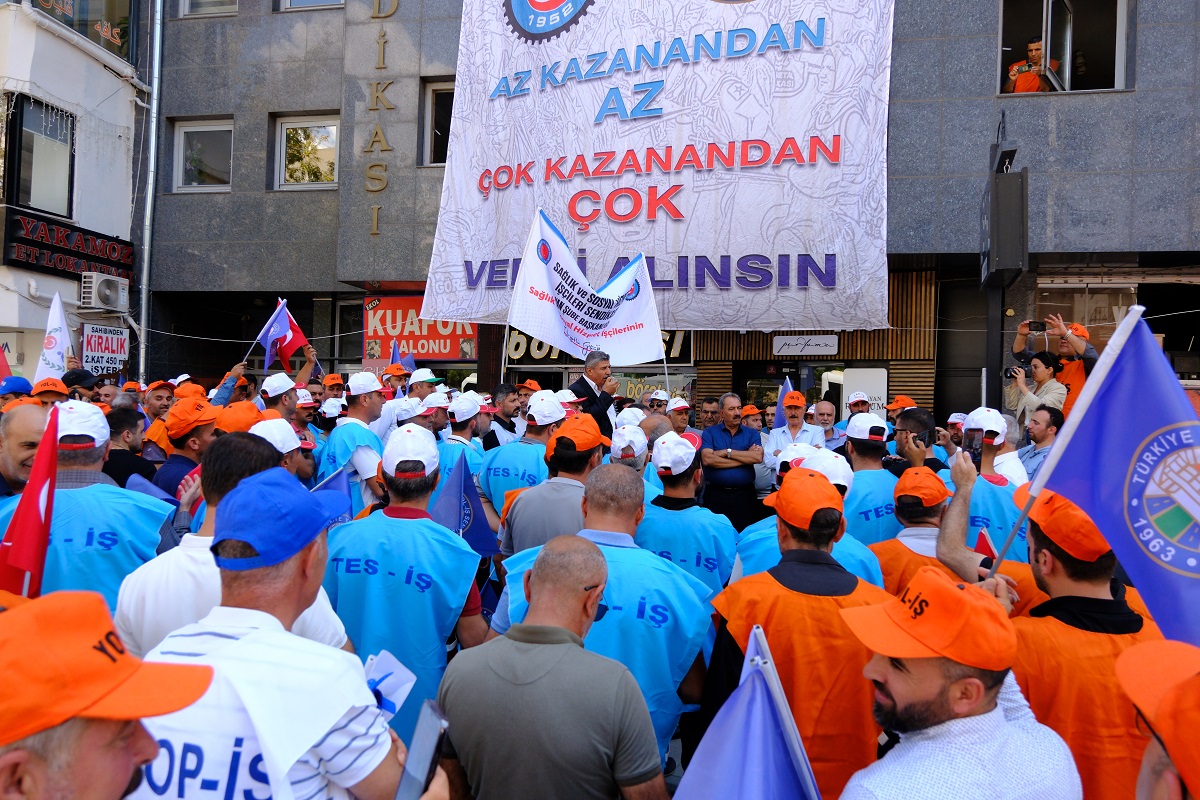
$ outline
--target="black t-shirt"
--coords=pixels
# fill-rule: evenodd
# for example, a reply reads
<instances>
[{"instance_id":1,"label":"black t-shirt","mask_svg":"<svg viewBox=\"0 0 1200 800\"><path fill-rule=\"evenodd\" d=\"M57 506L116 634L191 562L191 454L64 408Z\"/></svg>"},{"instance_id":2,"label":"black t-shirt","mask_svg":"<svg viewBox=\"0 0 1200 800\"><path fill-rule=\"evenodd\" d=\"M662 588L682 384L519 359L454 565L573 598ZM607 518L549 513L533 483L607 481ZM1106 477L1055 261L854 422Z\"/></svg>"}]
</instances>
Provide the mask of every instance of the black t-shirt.
<instances>
[{"instance_id":1,"label":"black t-shirt","mask_svg":"<svg viewBox=\"0 0 1200 800\"><path fill-rule=\"evenodd\" d=\"M136 474L140 475L148 481L152 481L156 473L156 469L152 463L137 455L127 450L112 448L109 453L108 458L103 467L103 472L113 479L121 488L125 488L127 482L130 476Z\"/></svg>"}]
</instances>

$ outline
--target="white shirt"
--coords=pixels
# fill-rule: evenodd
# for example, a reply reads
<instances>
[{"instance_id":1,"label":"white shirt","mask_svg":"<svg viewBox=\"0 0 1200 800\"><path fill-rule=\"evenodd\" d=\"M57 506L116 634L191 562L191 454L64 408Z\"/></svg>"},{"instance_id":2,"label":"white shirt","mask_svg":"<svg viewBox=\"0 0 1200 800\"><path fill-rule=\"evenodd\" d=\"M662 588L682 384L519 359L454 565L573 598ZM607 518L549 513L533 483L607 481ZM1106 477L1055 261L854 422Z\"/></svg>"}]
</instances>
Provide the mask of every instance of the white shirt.
<instances>
[{"instance_id":1,"label":"white shirt","mask_svg":"<svg viewBox=\"0 0 1200 800\"><path fill-rule=\"evenodd\" d=\"M615 410L615 404L610 404L607 410L607 414L614 429L618 427L616 421L617 413ZM588 377L586 373L582 376L585 381L597 395L598 398L602 392L601 388Z\"/></svg>"},{"instance_id":2,"label":"white shirt","mask_svg":"<svg viewBox=\"0 0 1200 800\"><path fill-rule=\"evenodd\" d=\"M251 798L259 797L350 800L348 788L364 780L389 755L391 744L387 724L368 687L361 664L355 656L310 642L287 632L275 616L256 610L218 606L200 621L172 633L148 655L147 661L210 665L215 669L211 686L196 703L176 713L143 720L153 738L167 742L146 769L144 782L132 797L138 800L157 800L162 796ZM182 783L180 767L183 762L200 772Z\"/></svg>"},{"instance_id":3,"label":"white shirt","mask_svg":"<svg viewBox=\"0 0 1200 800\"><path fill-rule=\"evenodd\" d=\"M173 631L198 621L220 604L221 590L219 570L210 549L212 538L185 533L179 545L144 564L126 577L121 585L114 617L118 633L130 652L140 657L153 649ZM337 648L343 647L347 639L344 626L333 610L325 590L321 588L313 605L298 618L292 630L296 635Z\"/></svg>"},{"instance_id":4,"label":"white shirt","mask_svg":"<svg viewBox=\"0 0 1200 800\"><path fill-rule=\"evenodd\" d=\"M778 460L775 453L784 449L787 445L800 443L819 448L825 447L825 431L818 426L802 423L800 430L793 436L788 425L773 429L768 436L768 441L764 448L764 465L776 471L778 467Z\"/></svg>"},{"instance_id":5,"label":"white shirt","mask_svg":"<svg viewBox=\"0 0 1200 800\"><path fill-rule=\"evenodd\" d=\"M377 468L381 461L381 454L370 447L361 444L351 455L347 467L348 479L353 483L358 481L365 508L375 503L377 499L364 478L374 478L377 474ZM356 424L370 430L370 426L358 419L349 417L338 418L335 424L339 426L346 424Z\"/></svg>"},{"instance_id":6,"label":"white shirt","mask_svg":"<svg viewBox=\"0 0 1200 800\"><path fill-rule=\"evenodd\" d=\"M995 457L993 466L996 472L1009 480L1015 486L1020 486L1029 482L1028 473L1020 460L1018 451L1014 451Z\"/></svg>"},{"instance_id":7,"label":"white shirt","mask_svg":"<svg viewBox=\"0 0 1200 800\"><path fill-rule=\"evenodd\" d=\"M968 797L986 797L990 800L1083 800L1082 788L1076 765L1064 741L1051 729L1038 723L1010 672L1001 690L996 709L982 715L953 720L923 730L902 735L899 743L879 761L853 774L840 800L961 800Z\"/></svg>"},{"instance_id":8,"label":"white shirt","mask_svg":"<svg viewBox=\"0 0 1200 800\"><path fill-rule=\"evenodd\" d=\"M937 558L937 542L939 529L931 527L913 527L903 529L896 538L912 552L919 555L933 558Z\"/></svg>"}]
</instances>

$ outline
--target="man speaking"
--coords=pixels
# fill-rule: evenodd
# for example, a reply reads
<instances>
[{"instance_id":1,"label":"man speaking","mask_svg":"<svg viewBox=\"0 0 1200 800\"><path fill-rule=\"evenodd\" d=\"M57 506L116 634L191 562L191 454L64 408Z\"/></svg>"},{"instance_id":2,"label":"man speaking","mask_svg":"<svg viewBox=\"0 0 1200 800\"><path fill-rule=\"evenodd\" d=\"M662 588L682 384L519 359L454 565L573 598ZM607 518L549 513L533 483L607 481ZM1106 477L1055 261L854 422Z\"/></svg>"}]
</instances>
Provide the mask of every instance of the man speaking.
<instances>
[{"instance_id":1,"label":"man speaking","mask_svg":"<svg viewBox=\"0 0 1200 800\"><path fill-rule=\"evenodd\" d=\"M580 411L591 415L595 419L603 437L611 438L617 413L613 407L613 394L619 386L619 381L611 376L610 356L605 352L596 350L589 353L585 359L583 375L568 387L576 396L584 400Z\"/></svg>"}]
</instances>

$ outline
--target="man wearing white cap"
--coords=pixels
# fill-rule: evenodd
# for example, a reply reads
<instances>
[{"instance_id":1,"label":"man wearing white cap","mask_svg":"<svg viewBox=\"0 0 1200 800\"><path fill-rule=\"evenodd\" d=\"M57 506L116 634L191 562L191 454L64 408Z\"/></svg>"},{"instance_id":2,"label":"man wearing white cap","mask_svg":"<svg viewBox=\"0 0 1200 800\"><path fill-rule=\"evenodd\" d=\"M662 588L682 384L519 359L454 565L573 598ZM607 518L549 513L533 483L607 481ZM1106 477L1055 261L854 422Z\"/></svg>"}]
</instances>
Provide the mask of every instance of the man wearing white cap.
<instances>
[{"instance_id":1,"label":"man wearing white cap","mask_svg":"<svg viewBox=\"0 0 1200 800\"><path fill-rule=\"evenodd\" d=\"M451 433L446 439L438 444L439 461L441 465L438 484L430 500L431 504L435 502L441 490L447 483L462 457L471 476L477 475L482 465L482 454L473 441L476 434L481 406L470 393L465 393L451 401L447 408Z\"/></svg>"},{"instance_id":2,"label":"man wearing white cap","mask_svg":"<svg viewBox=\"0 0 1200 800\"><path fill-rule=\"evenodd\" d=\"M428 417L428 428L439 441L445 441L452 432L449 426L449 419L448 410L451 400L448 394L434 391L427 395L421 402L423 411L430 412L422 415Z\"/></svg>"},{"instance_id":3,"label":"man wearing white cap","mask_svg":"<svg viewBox=\"0 0 1200 800\"><path fill-rule=\"evenodd\" d=\"M264 417L271 418L277 417L290 421L294 414L298 398L298 388L304 384L298 384L288 375L284 373L276 373L265 378L260 389L260 394L264 408Z\"/></svg>"},{"instance_id":4,"label":"man wearing white cap","mask_svg":"<svg viewBox=\"0 0 1200 800\"><path fill-rule=\"evenodd\" d=\"M379 418L383 404L382 385L372 372L360 372L351 375L346 384L347 416L338 420L326 443L321 461L318 465L317 482L321 483L340 469L346 468L352 491L352 515L356 515L365 508L384 496L376 475L383 447L382 441L370 428L370 424Z\"/></svg>"},{"instance_id":5,"label":"man wearing white cap","mask_svg":"<svg viewBox=\"0 0 1200 800\"><path fill-rule=\"evenodd\" d=\"M527 428L525 434L515 442L491 450L486 453L478 477L481 501L492 528L498 532L510 491L536 486L548 479L549 473L545 458L547 444L559 425L565 418L565 411L556 399L543 397L529 403L526 414Z\"/></svg>"},{"instance_id":6,"label":"man wearing white cap","mask_svg":"<svg viewBox=\"0 0 1200 800\"><path fill-rule=\"evenodd\" d=\"M691 406L686 399L676 397L670 399L667 403L665 411L675 433L681 436L688 431L700 435L701 431L689 425Z\"/></svg>"},{"instance_id":7,"label":"man wearing white cap","mask_svg":"<svg viewBox=\"0 0 1200 800\"><path fill-rule=\"evenodd\" d=\"M866 545L894 538L904 526L894 517L894 488L899 478L883 467L883 458L886 453L887 422L870 412L855 414L850 420L846 432L846 456L854 470L854 483L845 497L844 512L847 533Z\"/></svg>"},{"instance_id":8,"label":"man wearing white cap","mask_svg":"<svg viewBox=\"0 0 1200 800\"><path fill-rule=\"evenodd\" d=\"M678 435L672 431L657 440L651 461L664 485L663 494L646 504L645 515L636 530L635 540L638 545L676 564L706 585L712 594L718 593L728 580L733 566L737 533L728 518L701 506L695 497L703 478L699 449L696 442Z\"/></svg>"},{"instance_id":9,"label":"man wearing white cap","mask_svg":"<svg viewBox=\"0 0 1200 800\"><path fill-rule=\"evenodd\" d=\"M667 392L661 389L657 389L652 391L646 403L651 415L657 414L661 415L665 414L670 398Z\"/></svg>"},{"instance_id":10,"label":"man wearing white cap","mask_svg":"<svg viewBox=\"0 0 1200 800\"><path fill-rule=\"evenodd\" d=\"M847 419L841 421L835 424L835 429L844 432L847 428L850 415L857 413L862 413L870 411L870 403L868 395L861 391L856 391L851 393L847 399L848 414Z\"/></svg>"},{"instance_id":11,"label":"man wearing white cap","mask_svg":"<svg viewBox=\"0 0 1200 800\"><path fill-rule=\"evenodd\" d=\"M287 421L280 419L269 419L257 423L250 428L249 433L267 440L281 455L280 462L276 465L282 467L303 482L309 480L313 475L311 462L302 455L302 450L312 451L315 447L311 442L300 439Z\"/></svg>"},{"instance_id":12,"label":"man wearing white cap","mask_svg":"<svg viewBox=\"0 0 1200 800\"><path fill-rule=\"evenodd\" d=\"M102 410L90 403L72 400L58 403L58 460L51 529L41 589L42 593L67 589L96 591L104 596L110 611L115 607L119 585L126 575L178 542L172 524L176 511L174 506L145 494L120 488L113 479L101 472L110 447L110 430ZM7 530L20 498L12 497L0 509L0 531ZM185 492L186 502L192 503L199 488Z\"/></svg>"},{"instance_id":13,"label":"man wearing white cap","mask_svg":"<svg viewBox=\"0 0 1200 800\"><path fill-rule=\"evenodd\" d=\"M618 425L613 434L610 458L610 463L632 467L638 474L643 476L646 504L663 494L662 486L645 479L645 474L650 455L648 438L646 432L638 424ZM639 409L629 409L640 413Z\"/></svg>"},{"instance_id":14,"label":"man wearing white cap","mask_svg":"<svg viewBox=\"0 0 1200 800\"><path fill-rule=\"evenodd\" d=\"M441 378L435 377L431 369L418 367L408 379L408 394L418 400L423 400L435 391L436 385L441 382Z\"/></svg>"},{"instance_id":15,"label":"man wearing white cap","mask_svg":"<svg viewBox=\"0 0 1200 800\"><path fill-rule=\"evenodd\" d=\"M431 520L426 508L439 478L438 445L430 432L416 425L406 424L391 436L380 463L391 505L363 519L340 525L330 543L324 586L333 605L361 655L388 650L417 676L417 683L390 724L403 740L409 742L423 700L434 698L446 664L446 640L455 633L462 648L481 644L487 631L474 578L480 558L460 536Z\"/></svg>"}]
</instances>

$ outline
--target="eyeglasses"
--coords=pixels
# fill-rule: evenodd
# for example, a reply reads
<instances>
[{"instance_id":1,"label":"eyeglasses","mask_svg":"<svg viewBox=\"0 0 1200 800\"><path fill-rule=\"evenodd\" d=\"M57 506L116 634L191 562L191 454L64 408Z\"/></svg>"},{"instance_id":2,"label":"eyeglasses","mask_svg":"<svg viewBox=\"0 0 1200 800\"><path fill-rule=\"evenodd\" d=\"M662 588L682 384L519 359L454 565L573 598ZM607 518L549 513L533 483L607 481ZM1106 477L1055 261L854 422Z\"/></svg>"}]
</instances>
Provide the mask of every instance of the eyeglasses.
<instances>
[{"instance_id":1,"label":"eyeglasses","mask_svg":"<svg viewBox=\"0 0 1200 800\"><path fill-rule=\"evenodd\" d=\"M667 405L666 401L652 401L647 402L647 406L651 408L661 408Z\"/></svg>"},{"instance_id":2,"label":"eyeglasses","mask_svg":"<svg viewBox=\"0 0 1200 800\"><path fill-rule=\"evenodd\" d=\"M602 592L601 599L599 604L593 621L598 622L607 614L609 607ZM582 587L584 592L589 592L597 588L600 584Z\"/></svg>"}]
</instances>

